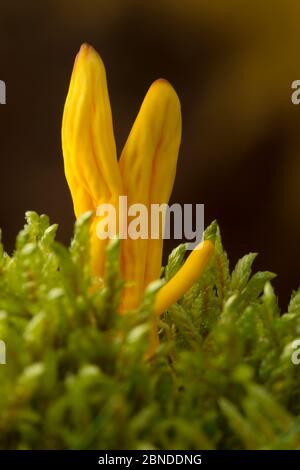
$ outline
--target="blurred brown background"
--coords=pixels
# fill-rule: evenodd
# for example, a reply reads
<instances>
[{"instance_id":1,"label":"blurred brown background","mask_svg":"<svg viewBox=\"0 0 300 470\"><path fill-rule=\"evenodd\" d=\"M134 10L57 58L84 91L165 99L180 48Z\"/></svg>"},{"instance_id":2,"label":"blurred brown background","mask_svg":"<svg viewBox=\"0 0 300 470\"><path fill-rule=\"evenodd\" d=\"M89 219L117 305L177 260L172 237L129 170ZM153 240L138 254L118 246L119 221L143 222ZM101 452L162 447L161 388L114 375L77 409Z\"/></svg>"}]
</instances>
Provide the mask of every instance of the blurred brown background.
<instances>
[{"instance_id":1,"label":"blurred brown background","mask_svg":"<svg viewBox=\"0 0 300 470\"><path fill-rule=\"evenodd\" d=\"M291 104L291 82L300 78L300 3L296 0L269 1L223 0L159 0L84 0L0 1L0 78L7 84L7 105L0 105L0 149L1 153L0 206L0 223L7 251L13 250L15 236L23 224L24 211L30 209L50 215L52 222L59 222L59 240L69 242L74 221L71 201L63 171L60 136L61 117L74 57L82 42L90 42L98 51L106 64L118 150L122 147L148 86L155 78L166 77L177 90L182 103L183 123L183 139L172 202L190 203L203 202L206 208L206 225L217 217L222 229L224 244L233 263L243 254L250 251L258 251L260 255L256 262L256 269L269 269L279 274L275 283L284 309L292 288L298 288L300 273L300 193L300 108ZM171 245L166 243L165 252L169 252Z\"/></svg>"}]
</instances>

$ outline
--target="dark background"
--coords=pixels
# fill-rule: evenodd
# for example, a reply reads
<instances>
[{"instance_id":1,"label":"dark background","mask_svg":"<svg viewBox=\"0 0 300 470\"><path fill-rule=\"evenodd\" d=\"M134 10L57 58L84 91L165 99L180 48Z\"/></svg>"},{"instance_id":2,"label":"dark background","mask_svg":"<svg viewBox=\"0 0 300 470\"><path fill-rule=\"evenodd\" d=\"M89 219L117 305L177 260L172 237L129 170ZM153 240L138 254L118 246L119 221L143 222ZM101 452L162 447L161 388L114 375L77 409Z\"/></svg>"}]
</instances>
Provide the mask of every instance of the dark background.
<instances>
[{"instance_id":1,"label":"dark background","mask_svg":"<svg viewBox=\"0 0 300 470\"><path fill-rule=\"evenodd\" d=\"M15 236L24 223L24 212L29 209L48 214L53 222L59 222L59 240L69 243L74 221L71 199L64 176L60 137L61 118L74 58L82 42L89 42L98 50L106 66L119 154L150 82L162 76L172 83L181 99L183 118L183 138L172 202L189 203L205 203L205 225L217 218L222 228L223 240L233 265L242 254L251 251L260 252L255 268L271 270L279 274L275 284L285 309L291 290L299 286L300 258L299 236L300 232L300 108L291 104L291 82L300 78L300 6L298 0L272 1L219 0L207 1L86 0L0 1L0 78L7 84L7 105L0 105L0 144L1 166L0 191L0 223L7 252L13 251ZM165 253L170 252L171 244L165 243Z\"/></svg>"}]
</instances>

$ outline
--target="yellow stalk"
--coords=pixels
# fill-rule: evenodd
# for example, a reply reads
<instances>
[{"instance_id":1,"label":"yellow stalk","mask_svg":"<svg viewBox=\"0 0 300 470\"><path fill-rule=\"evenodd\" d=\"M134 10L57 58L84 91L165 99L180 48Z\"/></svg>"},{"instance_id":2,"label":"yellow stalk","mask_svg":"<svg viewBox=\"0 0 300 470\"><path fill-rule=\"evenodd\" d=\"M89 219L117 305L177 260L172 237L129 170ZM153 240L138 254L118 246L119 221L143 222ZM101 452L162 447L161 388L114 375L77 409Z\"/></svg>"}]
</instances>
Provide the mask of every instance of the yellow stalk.
<instances>
[{"instance_id":1,"label":"yellow stalk","mask_svg":"<svg viewBox=\"0 0 300 470\"><path fill-rule=\"evenodd\" d=\"M191 253L184 264L172 278L159 290L155 300L154 310L156 315L161 315L169 307L180 299L199 278L208 264L214 252L214 246L212 242L208 240L205 240L198 245Z\"/></svg>"},{"instance_id":2,"label":"yellow stalk","mask_svg":"<svg viewBox=\"0 0 300 470\"><path fill-rule=\"evenodd\" d=\"M168 202L172 190L175 177L177 160L181 136L181 117L179 100L173 88L167 81L160 79L153 83L147 93L124 148L120 160L120 169L125 193L128 197L128 206L137 203L145 204L149 215L151 211L151 204L160 204ZM129 239L122 241L122 269L124 278L129 282L123 294L122 309L125 310L137 307L142 299L145 288L149 283L160 276L163 240L161 230L159 234L159 239ZM151 220L148 220L148 230L151 231Z\"/></svg>"},{"instance_id":3,"label":"yellow stalk","mask_svg":"<svg viewBox=\"0 0 300 470\"><path fill-rule=\"evenodd\" d=\"M198 245L191 253L183 265L178 271L158 292L155 299L154 308L154 316L155 316L150 334L150 340L149 349L147 353L147 358L151 358L154 354L159 344L157 329L157 318L173 304L177 302L193 285L200 277L206 268L214 253L214 246L212 242L208 240L205 240Z\"/></svg>"},{"instance_id":4,"label":"yellow stalk","mask_svg":"<svg viewBox=\"0 0 300 470\"><path fill-rule=\"evenodd\" d=\"M112 203L117 207L119 194L122 194L122 183L116 155L116 146L113 131L111 111L107 87L105 68L100 57L91 46L84 44L81 48L76 58L71 78L71 82L64 109L62 128L62 142L66 177L72 196L75 214L77 218L84 212L88 210L96 211L97 206L103 203ZM94 273L98 275L103 275L104 263L104 253L107 240L99 240L96 234L96 228L99 218L95 217L91 225L91 255Z\"/></svg>"}]
</instances>

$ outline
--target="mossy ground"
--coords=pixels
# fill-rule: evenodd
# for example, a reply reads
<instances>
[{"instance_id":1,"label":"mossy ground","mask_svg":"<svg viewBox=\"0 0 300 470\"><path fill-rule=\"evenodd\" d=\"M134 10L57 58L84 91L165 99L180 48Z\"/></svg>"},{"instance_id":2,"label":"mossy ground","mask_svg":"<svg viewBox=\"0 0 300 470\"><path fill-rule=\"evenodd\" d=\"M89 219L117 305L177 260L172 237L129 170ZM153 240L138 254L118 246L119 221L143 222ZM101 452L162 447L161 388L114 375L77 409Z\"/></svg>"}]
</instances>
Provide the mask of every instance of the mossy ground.
<instances>
[{"instance_id":1,"label":"mossy ground","mask_svg":"<svg viewBox=\"0 0 300 470\"><path fill-rule=\"evenodd\" d=\"M0 339L6 343L7 365L0 365L0 449L181 449L300 449L300 367L291 362L293 340L300 336L300 291L293 294L287 313L281 313L270 281L275 276L268 271L250 275L255 253L244 256L230 273L227 255L223 250L218 226L215 222L205 231L205 237L213 239L216 245L216 256L205 273L183 298L163 315L160 322L160 349L150 361L145 360L153 299L159 283L154 283L146 292L143 304L138 311L122 316L117 313L122 285L119 270L119 241L113 241L107 251L106 278L102 284L91 276L89 268L88 214L76 224L74 238L69 249L55 241L56 225L49 225L48 217L29 212L27 216L27 224L17 238L15 254L10 258L0 246ZM162 277L168 280L178 270L184 260L185 248L182 244L170 256Z\"/></svg>"}]
</instances>

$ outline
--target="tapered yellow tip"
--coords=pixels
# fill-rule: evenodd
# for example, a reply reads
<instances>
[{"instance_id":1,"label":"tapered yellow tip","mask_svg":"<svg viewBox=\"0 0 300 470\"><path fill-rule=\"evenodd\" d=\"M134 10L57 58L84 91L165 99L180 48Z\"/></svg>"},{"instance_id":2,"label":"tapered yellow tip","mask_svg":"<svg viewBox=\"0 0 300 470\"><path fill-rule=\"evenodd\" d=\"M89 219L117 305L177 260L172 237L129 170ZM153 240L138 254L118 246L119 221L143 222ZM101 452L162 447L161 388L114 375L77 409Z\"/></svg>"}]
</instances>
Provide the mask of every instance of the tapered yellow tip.
<instances>
[{"instance_id":1,"label":"tapered yellow tip","mask_svg":"<svg viewBox=\"0 0 300 470\"><path fill-rule=\"evenodd\" d=\"M92 46L87 43L83 43L80 48L76 56L75 61L75 65L79 60L94 59L100 60L101 64L102 62L102 60L100 56L97 52Z\"/></svg>"}]
</instances>

